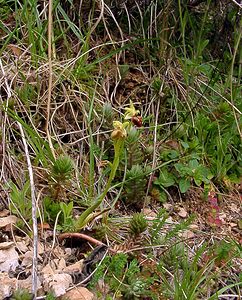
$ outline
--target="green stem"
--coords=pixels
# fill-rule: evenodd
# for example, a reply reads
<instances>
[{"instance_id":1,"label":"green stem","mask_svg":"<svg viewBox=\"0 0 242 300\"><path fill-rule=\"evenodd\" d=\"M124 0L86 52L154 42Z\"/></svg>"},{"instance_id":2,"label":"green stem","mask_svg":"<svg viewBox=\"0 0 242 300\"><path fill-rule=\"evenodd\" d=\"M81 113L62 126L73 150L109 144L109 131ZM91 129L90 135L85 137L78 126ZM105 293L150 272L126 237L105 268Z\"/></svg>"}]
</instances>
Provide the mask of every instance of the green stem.
<instances>
[{"instance_id":1,"label":"green stem","mask_svg":"<svg viewBox=\"0 0 242 300\"><path fill-rule=\"evenodd\" d=\"M114 141L114 146L115 154L110 173L108 181L104 190L96 202L90 207L85 210L77 220L75 226L77 230L81 229L87 224L90 219L88 218L93 211L101 204L109 190L112 182L115 176L119 163L120 156L122 152L124 144L124 140L123 139L119 139Z\"/></svg>"},{"instance_id":2,"label":"green stem","mask_svg":"<svg viewBox=\"0 0 242 300\"><path fill-rule=\"evenodd\" d=\"M94 142L92 132L92 121L93 121L92 117L94 101L95 92L92 96L88 118L88 128L89 136L90 150L89 157L90 155L90 159L89 178L89 199L93 199L92 198L94 194L94 168L95 170L94 162L95 164L94 157Z\"/></svg>"}]
</instances>

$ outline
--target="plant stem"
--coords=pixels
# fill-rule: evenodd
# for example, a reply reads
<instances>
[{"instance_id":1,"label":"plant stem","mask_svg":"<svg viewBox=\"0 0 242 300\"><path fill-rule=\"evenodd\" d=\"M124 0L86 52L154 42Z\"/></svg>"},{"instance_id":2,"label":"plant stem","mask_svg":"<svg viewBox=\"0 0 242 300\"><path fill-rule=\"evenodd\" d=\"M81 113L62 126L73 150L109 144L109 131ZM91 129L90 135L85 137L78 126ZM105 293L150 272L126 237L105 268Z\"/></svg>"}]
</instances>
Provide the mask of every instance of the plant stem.
<instances>
[{"instance_id":1,"label":"plant stem","mask_svg":"<svg viewBox=\"0 0 242 300\"><path fill-rule=\"evenodd\" d=\"M96 202L90 207L85 210L77 220L75 226L77 230L81 229L87 224L91 217L92 212L101 204L109 190L112 182L114 178L119 164L120 156L122 152L124 144L124 139L119 139L115 141L114 140L114 144L115 154L110 173L108 181L104 190Z\"/></svg>"}]
</instances>

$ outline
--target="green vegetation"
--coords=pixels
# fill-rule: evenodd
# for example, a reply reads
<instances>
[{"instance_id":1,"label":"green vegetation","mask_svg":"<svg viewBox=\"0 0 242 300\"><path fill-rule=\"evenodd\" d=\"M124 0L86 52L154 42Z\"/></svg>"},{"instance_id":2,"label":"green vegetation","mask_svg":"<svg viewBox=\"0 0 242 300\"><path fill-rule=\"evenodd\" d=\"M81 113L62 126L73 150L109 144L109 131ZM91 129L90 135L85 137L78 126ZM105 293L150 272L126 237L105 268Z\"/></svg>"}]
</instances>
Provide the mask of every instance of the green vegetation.
<instances>
[{"instance_id":1,"label":"green vegetation","mask_svg":"<svg viewBox=\"0 0 242 300\"><path fill-rule=\"evenodd\" d=\"M139 235L146 230L148 226L147 221L145 217L142 213L135 213L132 217L132 218L130 222L130 233L135 236L137 236Z\"/></svg>"},{"instance_id":2,"label":"green vegetation","mask_svg":"<svg viewBox=\"0 0 242 300\"><path fill-rule=\"evenodd\" d=\"M105 299L216 299L225 292L240 296L241 274L235 274L235 263L241 255L240 238L234 228L240 227L238 203L241 199L242 157L242 108L241 63L242 57L241 40L242 30L241 7L239 1L183 0L96 1L34 0L0 0L0 117L2 121L0 131L0 186L6 208L18 217L17 228L30 236L32 228L32 193L28 159L32 166L37 207L37 220L40 225L47 223L58 234L64 232L87 232L109 245L127 248L122 253L107 256L98 267L89 286L98 290L98 282L102 279L106 290ZM24 140L28 144L29 158L24 155ZM26 299L21 294L16 299ZM21 135L20 124L25 132ZM133 252L132 247L141 249ZM181 206L185 212L179 213ZM214 244L210 239L212 232ZM233 211L228 210L233 204Z\"/></svg>"}]
</instances>

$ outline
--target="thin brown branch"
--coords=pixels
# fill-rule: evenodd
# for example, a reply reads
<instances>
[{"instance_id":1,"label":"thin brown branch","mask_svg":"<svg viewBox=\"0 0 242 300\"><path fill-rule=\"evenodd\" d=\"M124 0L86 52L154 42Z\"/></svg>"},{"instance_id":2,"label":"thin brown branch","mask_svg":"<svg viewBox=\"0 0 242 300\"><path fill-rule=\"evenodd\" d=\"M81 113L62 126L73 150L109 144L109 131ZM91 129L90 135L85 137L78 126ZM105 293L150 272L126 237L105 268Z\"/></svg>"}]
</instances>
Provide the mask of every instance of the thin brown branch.
<instances>
[{"instance_id":1,"label":"thin brown branch","mask_svg":"<svg viewBox=\"0 0 242 300\"><path fill-rule=\"evenodd\" d=\"M100 241L94 238L82 233L63 233L58 236L59 243L60 241L61 243L64 239L73 238L82 239L87 241L93 244L98 246L103 245L108 246ZM117 253L117 251L109 247L108 248L108 250L113 253Z\"/></svg>"}]
</instances>

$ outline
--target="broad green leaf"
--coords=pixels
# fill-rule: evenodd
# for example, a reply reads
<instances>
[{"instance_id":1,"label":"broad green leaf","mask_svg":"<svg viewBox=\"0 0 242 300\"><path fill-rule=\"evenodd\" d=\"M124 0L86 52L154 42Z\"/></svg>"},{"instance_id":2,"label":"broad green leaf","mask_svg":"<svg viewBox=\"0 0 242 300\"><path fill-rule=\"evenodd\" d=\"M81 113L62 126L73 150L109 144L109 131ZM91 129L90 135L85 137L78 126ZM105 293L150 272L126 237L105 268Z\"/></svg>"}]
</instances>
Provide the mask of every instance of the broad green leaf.
<instances>
[{"instance_id":1,"label":"broad green leaf","mask_svg":"<svg viewBox=\"0 0 242 300\"><path fill-rule=\"evenodd\" d=\"M165 168L164 168L160 170L160 174L158 179L157 180L156 179L154 183L163 187L169 187L175 184L175 179L172 173L168 172L169 171Z\"/></svg>"},{"instance_id":2,"label":"broad green leaf","mask_svg":"<svg viewBox=\"0 0 242 300\"><path fill-rule=\"evenodd\" d=\"M191 169L187 166L183 164L179 163L173 165L175 166L175 167L181 177L188 176L186 175L192 176L193 174Z\"/></svg>"},{"instance_id":3,"label":"broad green leaf","mask_svg":"<svg viewBox=\"0 0 242 300\"><path fill-rule=\"evenodd\" d=\"M180 154L179 153L177 150L170 150L170 151L169 155L168 155L170 159L174 159L179 157Z\"/></svg>"},{"instance_id":4,"label":"broad green leaf","mask_svg":"<svg viewBox=\"0 0 242 300\"><path fill-rule=\"evenodd\" d=\"M186 151L189 147L189 144L186 142L181 141L181 144Z\"/></svg>"},{"instance_id":5,"label":"broad green leaf","mask_svg":"<svg viewBox=\"0 0 242 300\"><path fill-rule=\"evenodd\" d=\"M236 174L232 174L228 176L229 180L233 183L235 183L239 184L241 180Z\"/></svg>"},{"instance_id":6,"label":"broad green leaf","mask_svg":"<svg viewBox=\"0 0 242 300\"><path fill-rule=\"evenodd\" d=\"M179 173L181 174L184 173L185 167L184 165L180 163L176 163L175 165L174 163L175 168L178 172Z\"/></svg>"},{"instance_id":7,"label":"broad green leaf","mask_svg":"<svg viewBox=\"0 0 242 300\"><path fill-rule=\"evenodd\" d=\"M182 193L188 192L187 191L190 187L190 179L185 178L181 178L179 182L179 188L181 192Z\"/></svg>"},{"instance_id":8,"label":"broad green leaf","mask_svg":"<svg viewBox=\"0 0 242 300\"><path fill-rule=\"evenodd\" d=\"M198 161L195 159L191 160L190 160L188 164L189 168L191 168L194 172L196 169L199 165Z\"/></svg>"},{"instance_id":9,"label":"broad green leaf","mask_svg":"<svg viewBox=\"0 0 242 300\"><path fill-rule=\"evenodd\" d=\"M201 185L203 181L200 177L195 177L194 175L194 181L197 186L201 186Z\"/></svg>"}]
</instances>

